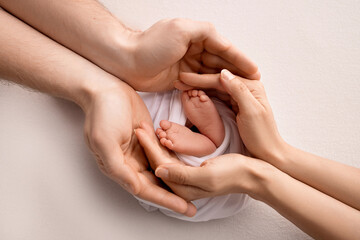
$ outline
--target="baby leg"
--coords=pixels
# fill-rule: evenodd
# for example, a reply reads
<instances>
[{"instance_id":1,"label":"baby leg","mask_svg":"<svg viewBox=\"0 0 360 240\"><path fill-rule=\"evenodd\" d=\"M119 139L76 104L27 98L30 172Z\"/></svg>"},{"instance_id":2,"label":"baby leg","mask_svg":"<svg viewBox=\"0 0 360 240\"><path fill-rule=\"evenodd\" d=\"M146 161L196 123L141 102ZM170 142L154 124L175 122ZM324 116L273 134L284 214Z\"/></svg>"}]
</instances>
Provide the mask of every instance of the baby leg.
<instances>
[{"instance_id":1,"label":"baby leg","mask_svg":"<svg viewBox=\"0 0 360 240\"><path fill-rule=\"evenodd\" d=\"M214 143L207 137L201 134L192 131L186 127L163 119L160 123L160 128L155 131L158 136L161 144L173 151L184 154L199 157L208 155L215 151L216 147Z\"/></svg>"},{"instance_id":2,"label":"baby leg","mask_svg":"<svg viewBox=\"0 0 360 240\"><path fill-rule=\"evenodd\" d=\"M206 136L218 147L220 146L225 136L225 132L223 122L214 104L208 96L203 91L199 90L191 90L183 92L182 97L182 103L184 107L185 113L190 122L195 125L198 129L200 133Z\"/></svg>"}]
</instances>

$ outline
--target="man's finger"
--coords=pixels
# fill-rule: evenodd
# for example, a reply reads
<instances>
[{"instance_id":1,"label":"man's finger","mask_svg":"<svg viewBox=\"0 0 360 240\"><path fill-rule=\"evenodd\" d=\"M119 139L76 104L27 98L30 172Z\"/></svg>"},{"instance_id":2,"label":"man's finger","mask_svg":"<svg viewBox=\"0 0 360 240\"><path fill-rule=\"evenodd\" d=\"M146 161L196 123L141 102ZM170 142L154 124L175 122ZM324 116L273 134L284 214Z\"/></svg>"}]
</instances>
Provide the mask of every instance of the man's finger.
<instances>
[{"instance_id":1,"label":"man's finger","mask_svg":"<svg viewBox=\"0 0 360 240\"><path fill-rule=\"evenodd\" d=\"M221 57L217 55L212 54L208 52L203 52L201 56L201 61L203 64L205 66L211 69L217 69L217 73L218 72L222 69L227 69L237 75L245 77L249 77L249 75L245 72L235 66L231 63L225 60Z\"/></svg>"},{"instance_id":2,"label":"man's finger","mask_svg":"<svg viewBox=\"0 0 360 240\"><path fill-rule=\"evenodd\" d=\"M147 179L145 175L143 175L141 180L144 186L142 190L137 196L147 201L154 203L190 217L194 216L196 213L196 208L191 202L187 202L180 197L156 185Z\"/></svg>"},{"instance_id":3,"label":"man's finger","mask_svg":"<svg viewBox=\"0 0 360 240\"><path fill-rule=\"evenodd\" d=\"M195 87L186 84L180 81L181 80L177 80L175 81L174 82L174 87L179 90L183 91L187 91L192 89Z\"/></svg>"},{"instance_id":4,"label":"man's finger","mask_svg":"<svg viewBox=\"0 0 360 240\"><path fill-rule=\"evenodd\" d=\"M102 161L105 170L107 175L116 182L129 192L133 194L137 194L140 190L140 183L136 173L134 169L129 166L125 161L123 153L119 145L116 141L112 141L108 139L102 143L97 145L97 152Z\"/></svg>"},{"instance_id":5,"label":"man's finger","mask_svg":"<svg viewBox=\"0 0 360 240\"><path fill-rule=\"evenodd\" d=\"M220 82L220 74L203 74L191 73L183 72L179 74L179 78L181 82L187 85L203 89L216 89L220 91L225 92L225 90Z\"/></svg>"},{"instance_id":6,"label":"man's finger","mask_svg":"<svg viewBox=\"0 0 360 240\"><path fill-rule=\"evenodd\" d=\"M259 104L258 102L251 93L249 89L246 84L246 80L242 79L241 78L234 75L230 72L225 69L221 71L221 82L225 89L236 102L238 105L240 113L241 112L251 112L255 110L255 109Z\"/></svg>"},{"instance_id":7,"label":"man's finger","mask_svg":"<svg viewBox=\"0 0 360 240\"><path fill-rule=\"evenodd\" d=\"M204 49L208 52L218 56L222 58L228 62L234 65L239 70L244 73L244 77L251 79L260 79L260 74L257 65L252 61L243 53L239 50L228 40L219 34L211 23L208 22L194 21L187 19L177 19L178 23L177 24L182 30L187 33L186 36L188 37L187 41L190 42L195 43L200 41L204 41Z\"/></svg>"},{"instance_id":8,"label":"man's finger","mask_svg":"<svg viewBox=\"0 0 360 240\"><path fill-rule=\"evenodd\" d=\"M242 76L248 79L252 79L257 80L261 77L260 73L256 64L242 52L233 45L231 43L225 50L217 46L220 44L216 37L218 35L218 32L207 39L204 44L205 50L210 53L218 56L232 64L240 71Z\"/></svg>"}]
</instances>

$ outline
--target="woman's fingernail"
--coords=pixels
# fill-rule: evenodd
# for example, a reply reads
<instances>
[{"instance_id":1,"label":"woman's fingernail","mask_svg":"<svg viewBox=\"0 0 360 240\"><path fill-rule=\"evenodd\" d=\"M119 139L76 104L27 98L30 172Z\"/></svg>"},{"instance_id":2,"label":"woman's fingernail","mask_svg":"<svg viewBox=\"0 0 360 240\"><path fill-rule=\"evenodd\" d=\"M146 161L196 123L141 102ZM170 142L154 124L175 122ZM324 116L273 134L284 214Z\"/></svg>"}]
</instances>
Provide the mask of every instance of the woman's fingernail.
<instances>
[{"instance_id":1,"label":"woman's fingernail","mask_svg":"<svg viewBox=\"0 0 360 240\"><path fill-rule=\"evenodd\" d=\"M231 73L231 72L226 69L224 69L221 71L221 75L222 79L228 81L236 77Z\"/></svg>"},{"instance_id":2,"label":"woman's fingernail","mask_svg":"<svg viewBox=\"0 0 360 240\"><path fill-rule=\"evenodd\" d=\"M163 178L167 178L168 176L168 170L164 168L157 168L155 172L155 175L158 177Z\"/></svg>"}]
</instances>

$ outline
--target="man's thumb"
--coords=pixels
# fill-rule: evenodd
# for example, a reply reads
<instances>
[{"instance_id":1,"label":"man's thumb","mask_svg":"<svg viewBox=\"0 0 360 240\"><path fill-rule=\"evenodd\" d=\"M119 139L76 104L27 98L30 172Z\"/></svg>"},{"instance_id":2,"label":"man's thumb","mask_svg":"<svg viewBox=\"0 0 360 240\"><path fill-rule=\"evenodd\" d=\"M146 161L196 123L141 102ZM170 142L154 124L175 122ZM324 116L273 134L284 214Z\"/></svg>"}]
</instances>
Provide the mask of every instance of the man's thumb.
<instances>
[{"instance_id":1,"label":"man's thumb","mask_svg":"<svg viewBox=\"0 0 360 240\"><path fill-rule=\"evenodd\" d=\"M238 105L240 111L245 111L253 109L254 103L255 105L257 101L251 93L249 89L245 83L243 82L246 80L234 75L229 71L225 69L224 68L221 72L220 81L224 88L231 97L235 100Z\"/></svg>"}]
</instances>

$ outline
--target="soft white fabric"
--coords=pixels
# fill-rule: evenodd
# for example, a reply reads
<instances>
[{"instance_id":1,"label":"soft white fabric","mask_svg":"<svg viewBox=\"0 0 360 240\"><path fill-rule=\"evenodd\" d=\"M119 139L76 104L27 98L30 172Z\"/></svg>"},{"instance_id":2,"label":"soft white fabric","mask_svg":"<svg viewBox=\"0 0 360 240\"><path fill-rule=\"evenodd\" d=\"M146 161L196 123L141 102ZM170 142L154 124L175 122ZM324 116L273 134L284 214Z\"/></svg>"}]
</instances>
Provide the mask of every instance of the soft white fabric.
<instances>
[{"instance_id":1,"label":"soft white fabric","mask_svg":"<svg viewBox=\"0 0 360 240\"><path fill-rule=\"evenodd\" d=\"M146 210L151 211L159 210L165 215L189 221L193 221L195 222L228 217L236 214L242 210L247 204L249 197L245 194L231 194L229 195L221 196L210 198L206 198L193 201L193 202L197 209L197 213L194 217L190 218L174 212L165 208L138 198L139 202ZM145 103L149 111L154 124L154 129L157 129L161 120L168 120L185 126L186 118L181 101L181 93L177 90L158 93L145 93L139 92L139 94ZM225 138L222 144L218 147L214 153L200 158L176 153L179 159L185 163L192 166L200 166L201 163L206 160L213 157L228 153L244 153L245 149L239 136L238 130L236 125L234 113L223 103L215 98L212 99L224 123L225 129Z\"/></svg>"}]
</instances>

